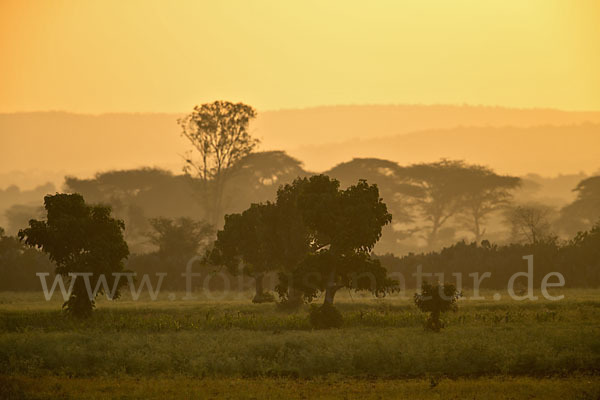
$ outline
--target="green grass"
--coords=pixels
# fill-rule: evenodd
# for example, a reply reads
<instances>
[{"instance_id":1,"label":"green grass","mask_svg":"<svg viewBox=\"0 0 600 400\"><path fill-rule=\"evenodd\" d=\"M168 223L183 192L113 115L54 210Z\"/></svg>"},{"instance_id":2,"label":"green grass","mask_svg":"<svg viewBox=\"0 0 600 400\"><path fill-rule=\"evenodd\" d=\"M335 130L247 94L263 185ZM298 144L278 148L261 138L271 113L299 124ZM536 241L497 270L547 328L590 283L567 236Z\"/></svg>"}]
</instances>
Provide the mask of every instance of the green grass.
<instances>
[{"instance_id":1,"label":"green grass","mask_svg":"<svg viewBox=\"0 0 600 400\"><path fill-rule=\"evenodd\" d=\"M508 392L496 389L504 385L518 395L509 398L527 398L526 393L545 398L597 398L600 373L600 290L561 290L566 299L559 301L493 301L490 293L483 293L489 300L459 302L459 312L446 315L447 328L438 334L425 332L422 325L425 318L406 298L392 297L382 299L344 294L335 300L344 317L342 329L315 331L310 328L306 306L296 313L281 312L272 304L250 304L250 292L216 301L204 298L193 301L169 300L166 296L155 302L147 300L134 302L126 298L112 302L101 300L92 318L82 321L72 319L60 311L61 300L45 302L40 294L0 293L0 373L5 390L27 397L28 390L41 396L46 389L63 398L136 398L133 394L148 388L143 397L186 397L192 393L203 393L205 398L226 388L232 397L260 398L273 396L288 387L299 398L310 398L311 392L323 397L348 393L348 397L377 398L376 394L390 397L393 389L403 396L426 398L471 398L480 389L500 398ZM235 395L235 385L250 388ZM80 393L74 389L78 385L82 386Z\"/></svg>"}]
</instances>

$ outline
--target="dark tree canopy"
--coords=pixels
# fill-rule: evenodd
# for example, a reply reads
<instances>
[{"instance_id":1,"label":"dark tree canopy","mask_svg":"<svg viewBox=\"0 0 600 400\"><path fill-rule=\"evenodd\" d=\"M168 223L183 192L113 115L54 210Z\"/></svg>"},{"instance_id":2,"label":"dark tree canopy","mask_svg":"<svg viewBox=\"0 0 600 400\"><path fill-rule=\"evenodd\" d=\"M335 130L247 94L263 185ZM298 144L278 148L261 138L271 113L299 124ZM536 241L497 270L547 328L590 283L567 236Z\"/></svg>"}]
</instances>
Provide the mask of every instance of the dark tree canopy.
<instances>
[{"instance_id":1,"label":"dark tree canopy","mask_svg":"<svg viewBox=\"0 0 600 400\"><path fill-rule=\"evenodd\" d=\"M577 198L570 204L564 207L561 211L561 216L559 222L560 227L569 234L573 234L579 231L583 231L588 229L594 224L600 220L600 176L595 176L583 180L572 190L577 193Z\"/></svg>"},{"instance_id":2,"label":"dark tree canopy","mask_svg":"<svg viewBox=\"0 0 600 400\"><path fill-rule=\"evenodd\" d=\"M363 181L344 190L339 190L339 182L324 175L318 175L308 178L296 179L292 184L282 187L278 194L278 201L293 203L297 209L297 214L309 235L310 253L291 274L291 283L289 278L280 283L280 291L284 292L291 286L302 291L307 298L315 297L317 291L325 291L325 303L332 304L336 291L343 287L355 289L366 289L376 292L383 291L393 284L386 277L386 273L377 260L372 260L369 255L381 235L382 227L391 222L391 215L380 197L377 186ZM360 275L369 279L358 279Z\"/></svg>"},{"instance_id":3,"label":"dark tree canopy","mask_svg":"<svg viewBox=\"0 0 600 400\"><path fill-rule=\"evenodd\" d=\"M266 298L263 289L263 282L264 274L275 269L279 266L277 233L279 221L276 205L271 203L253 204L246 210L240 214L234 214L226 215L224 228L217 232L217 238L209 255L209 260L213 264L226 266L230 273L236 275L242 273L255 278L256 290L255 302L261 302Z\"/></svg>"},{"instance_id":4,"label":"dark tree canopy","mask_svg":"<svg viewBox=\"0 0 600 400\"><path fill-rule=\"evenodd\" d=\"M92 288L95 287L101 274L105 276L109 289L113 287L115 277L111 274L124 271L124 260L129 254L128 246L123 238L124 222L111 217L110 207L87 205L80 194L57 194L44 197L44 204L47 215L46 220L30 220L28 228L20 230L18 236L27 245L37 247L49 255L51 261L56 264L56 273L66 277L71 273L94 273L90 278ZM75 280L72 294L64 306L71 313L77 316L88 316L94 307L94 298L90 299L83 279L70 278ZM117 291L114 297L119 296Z\"/></svg>"}]
</instances>

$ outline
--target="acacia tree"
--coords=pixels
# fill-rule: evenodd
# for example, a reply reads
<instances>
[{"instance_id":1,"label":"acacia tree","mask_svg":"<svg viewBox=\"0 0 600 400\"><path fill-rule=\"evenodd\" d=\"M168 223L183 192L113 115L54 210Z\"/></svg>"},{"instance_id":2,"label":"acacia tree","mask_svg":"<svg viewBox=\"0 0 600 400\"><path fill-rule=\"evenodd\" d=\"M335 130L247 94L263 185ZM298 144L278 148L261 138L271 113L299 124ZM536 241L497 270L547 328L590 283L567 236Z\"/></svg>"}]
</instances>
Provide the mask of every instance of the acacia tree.
<instances>
[{"instance_id":1,"label":"acacia tree","mask_svg":"<svg viewBox=\"0 0 600 400\"><path fill-rule=\"evenodd\" d=\"M437 244L440 231L448 222L451 218L459 217L475 237L476 242L480 241L485 231L485 223L490 214L508 205L512 197L511 190L517 187L520 183L520 178L496 175L491 169L477 165L468 165L463 160L443 160L432 163L415 164L402 169L402 181L409 185L410 189L405 186L399 186L406 196L412 199L412 206L418 209L423 219L429 222L426 238L430 247Z\"/></svg>"},{"instance_id":2,"label":"acacia tree","mask_svg":"<svg viewBox=\"0 0 600 400\"><path fill-rule=\"evenodd\" d=\"M210 217L209 221L214 227L218 225L222 210L223 192L231 170L235 163L249 154L257 145L259 141L251 136L248 131L249 121L256 117L256 112L251 106L241 103L233 103L225 101L217 101L194 107L193 113L177 120L182 129L182 135L188 139L192 145L193 149L185 154L184 172L199 182L203 203Z\"/></svg>"},{"instance_id":3,"label":"acacia tree","mask_svg":"<svg viewBox=\"0 0 600 400\"><path fill-rule=\"evenodd\" d=\"M467 165L462 161L443 160L437 162L416 164L403 168L403 180L413 187L404 194L412 199L412 205L418 209L423 219L430 223L426 237L429 246L435 245L438 240L438 235L441 229L451 217L458 213L462 206L462 201L464 197L465 177L464 171Z\"/></svg>"},{"instance_id":4,"label":"acacia tree","mask_svg":"<svg viewBox=\"0 0 600 400\"><path fill-rule=\"evenodd\" d=\"M223 265L227 268L229 272L235 275L242 273L255 278L256 291L253 302L258 303L269 301L273 301L273 297L265 292L263 282L265 273L274 270L278 264L275 258L276 247L276 227L277 223L276 206L272 203L253 204L246 210L240 214L234 214L226 215L224 228L218 231L216 240L208 258L212 264Z\"/></svg>"},{"instance_id":5,"label":"acacia tree","mask_svg":"<svg viewBox=\"0 0 600 400\"><path fill-rule=\"evenodd\" d=\"M86 287L85 280L70 276L69 273L93 273L89 278L92 288L97 288L100 280L104 280L105 286L97 292L102 293L106 290L111 292L111 298L119 298L119 287L126 283L111 274L124 271L124 260L129 254L128 246L123 238L124 223L120 220L112 218L110 207L87 205L80 194L57 194L44 196L44 206L48 217L41 221L33 219L29 221L29 227L18 232L19 239L28 245L37 247L49 255L50 260L56 264L56 273L73 280L73 289L69 298L63 305L70 314L79 317L89 316L95 305L95 300Z\"/></svg>"},{"instance_id":6,"label":"acacia tree","mask_svg":"<svg viewBox=\"0 0 600 400\"><path fill-rule=\"evenodd\" d=\"M465 166L464 177L465 185L461 185L463 189L462 204L460 214L465 223L466 227L473 233L476 243L480 243L482 236L486 233L485 223L490 214L503 208L509 205L512 199L512 195L511 191L520 185L520 178L509 176L502 176L495 173L490 169L482 166L474 165L472 166Z\"/></svg>"}]
</instances>

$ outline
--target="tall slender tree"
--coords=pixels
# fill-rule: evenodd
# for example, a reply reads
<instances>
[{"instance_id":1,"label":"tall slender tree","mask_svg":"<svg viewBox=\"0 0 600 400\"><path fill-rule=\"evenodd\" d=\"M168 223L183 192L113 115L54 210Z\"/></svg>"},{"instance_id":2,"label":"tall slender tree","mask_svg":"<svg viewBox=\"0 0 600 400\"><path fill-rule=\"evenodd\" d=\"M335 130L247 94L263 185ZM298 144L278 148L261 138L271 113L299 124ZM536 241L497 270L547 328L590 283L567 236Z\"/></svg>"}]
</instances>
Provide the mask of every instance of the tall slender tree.
<instances>
[{"instance_id":1,"label":"tall slender tree","mask_svg":"<svg viewBox=\"0 0 600 400\"><path fill-rule=\"evenodd\" d=\"M241 103L233 103L225 101L216 101L195 107L192 113L178 120L183 136L188 139L192 146L191 150L186 153L185 158L184 172L193 178L195 182L199 183L202 201L210 217L209 222L216 227L221 225L222 204L224 189L232 168L236 163L253 151L260 141L250 135L248 128L250 120L256 117L256 112L251 106Z\"/></svg>"}]
</instances>

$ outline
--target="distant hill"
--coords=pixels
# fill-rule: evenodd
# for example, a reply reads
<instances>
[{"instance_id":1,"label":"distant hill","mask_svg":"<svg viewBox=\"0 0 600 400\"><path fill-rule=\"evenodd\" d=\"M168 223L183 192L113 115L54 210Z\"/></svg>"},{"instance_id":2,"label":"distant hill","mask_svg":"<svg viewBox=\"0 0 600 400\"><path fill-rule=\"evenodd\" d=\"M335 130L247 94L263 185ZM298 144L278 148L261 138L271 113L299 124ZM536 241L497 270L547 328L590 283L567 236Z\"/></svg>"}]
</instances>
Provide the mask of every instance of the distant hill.
<instances>
[{"instance_id":1,"label":"distant hill","mask_svg":"<svg viewBox=\"0 0 600 400\"><path fill-rule=\"evenodd\" d=\"M599 167L600 129L600 112L572 112L544 109L514 109L498 107L430 105L357 106L337 106L261 112L251 128L253 133L262 139L261 150L283 149L303 161L307 169L315 171L325 170L339 162L358 156L371 156L390 159L404 163L436 159L440 157L464 158L472 162L481 162L503 171L517 173L533 172L543 175L595 170ZM176 120L181 115L156 113L83 115L60 112L0 114L0 188L15 184L27 189L50 180L59 187L64 174L88 176L99 170L156 166L179 171L182 164L180 155L189 147L180 136Z\"/></svg>"},{"instance_id":2,"label":"distant hill","mask_svg":"<svg viewBox=\"0 0 600 400\"><path fill-rule=\"evenodd\" d=\"M374 157L392 160L404 164L438 160L439 158L463 159L471 163L487 165L499 172L520 175L531 173L548 176L583 172L592 173L600 170L600 124L580 124L582 125L517 127L459 127L450 129L418 131L395 136L363 140L354 140L322 145L305 146L290 150L289 154L301 160L309 159L316 170L323 170L354 157Z\"/></svg>"}]
</instances>

